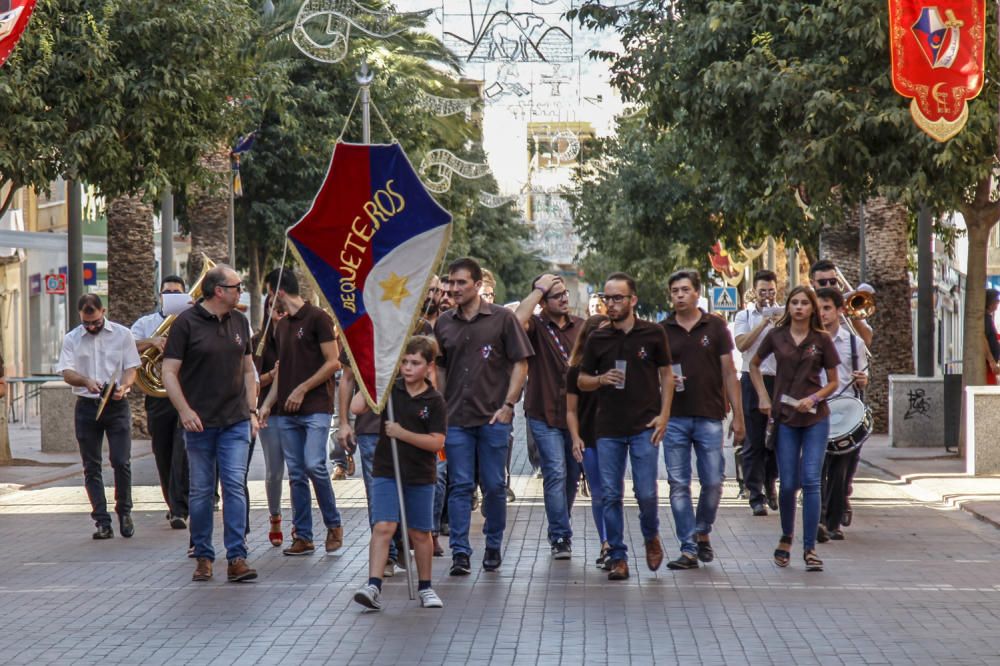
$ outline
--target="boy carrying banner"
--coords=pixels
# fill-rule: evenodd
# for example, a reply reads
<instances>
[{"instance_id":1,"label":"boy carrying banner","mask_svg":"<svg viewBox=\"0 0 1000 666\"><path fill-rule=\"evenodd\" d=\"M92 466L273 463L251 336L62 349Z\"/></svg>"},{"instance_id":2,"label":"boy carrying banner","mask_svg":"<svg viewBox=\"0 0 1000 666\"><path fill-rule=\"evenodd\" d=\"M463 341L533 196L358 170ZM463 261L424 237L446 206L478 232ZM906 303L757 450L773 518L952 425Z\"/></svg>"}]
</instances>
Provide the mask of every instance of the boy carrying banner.
<instances>
[{"instance_id":1,"label":"boy carrying banner","mask_svg":"<svg viewBox=\"0 0 1000 666\"><path fill-rule=\"evenodd\" d=\"M422 606L426 608L441 608L444 604L431 587L433 511L437 462L436 453L444 447L446 428L446 407L443 397L430 385L429 372L437 351L435 342L426 336L415 336L408 341L400 366L400 375L393 387L391 395L396 422L388 421L387 412L383 412L381 430L374 457L371 499L371 519L373 524L369 558L369 580L354 596L355 601L370 610L380 610L382 606L381 596L382 576L392 537L400 520L400 510L392 457L390 438L397 439L400 472L410 541L413 545L419 579L418 592ZM359 392L352 400L351 410L356 416L369 410L364 398Z\"/></svg>"}]
</instances>

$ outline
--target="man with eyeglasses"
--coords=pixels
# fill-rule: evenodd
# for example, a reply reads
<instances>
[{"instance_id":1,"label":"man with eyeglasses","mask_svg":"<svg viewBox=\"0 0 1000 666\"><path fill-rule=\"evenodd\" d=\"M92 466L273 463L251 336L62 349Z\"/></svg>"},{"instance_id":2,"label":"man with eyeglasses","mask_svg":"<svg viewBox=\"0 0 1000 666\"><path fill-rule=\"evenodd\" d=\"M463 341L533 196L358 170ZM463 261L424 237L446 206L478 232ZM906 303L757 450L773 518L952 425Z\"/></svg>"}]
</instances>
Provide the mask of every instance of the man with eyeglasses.
<instances>
[{"instance_id":1,"label":"man with eyeglasses","mask_svg":"<svg viewBox=\"0 0 1000 666\"><path fill-rule=\"evenodd\" d=\"M277 303L288 314L276 324L275 332L278 354L276 370L271 388L261 408L260 417L262 427L271 427L277 430L289 476L295 533L291 546L282 552L287 556L301 556L314 554L311 483L326 527L325 551L330 554L343 546L343 528L327 466L327 446L334 407L333 376L341 366L332 317L323 310L305 301L300 294L298 281L292 270L283 270L270 285Z\"/></svg>"},{"instance_id":2,"label":"man with eyeglasses","mask_svg":"<svg viewBox=\"0 0 1000 666\"><path fill-rule=\"evenodd\" d=\"M742 354L741 375L740 379L745 435L742 453L743 478L753 516L767 516L769 507L773 512L778 509L775 486L777 478L777 463L774 451L767 450L765 444L768 417L759 411L757 393L750 380L750 363L762 341L780 318L783 310L776 305L777 293L777 278L774 272L766 269L757 271L753 277L755 301L753 307L744 309L737 313L734 323L734 335L736 347ZM760 368L769 392L773 393L773 386L776 368L774 357L770 356L763 361Z\"/></svg>"},{"instance_id":3,"label":"man with eyeglasses","mask_svg":"<svg viewBox=\"0 0 1000 666\"><path fill-rule=\"evenodd\" d=\"M580 477L580 465L572 455L573 442L566 420L566 378L569 356L583 323L581 318L570 314L570 294L562 279L552 274L544 274L534 280L531 292L520 302L515 313L525 330L536 354L528 358L528 378L525 393L524 408L530 430L534 437L541 463L544 502L548 524L548 538L553 559L570 559L572 554L572 532L570 516ZM540 305L542 310L536 315L535 308Z\"/></svg>"},{"instance_id":4,"label":"man with eyeglasses","mask_svg":"<svg viewBox=\"0 0 1000 666\"><path fill-rule=\"evenodd\" d=\"M826 259L820 259L811 266L809 272L810 284L815 291L824 288L834 288L843 291L846 287L839 278L837 267L833 261ZM873 330L866 320L859 318L851 318L850 326L865 344L867 348L871 348L873 336ZM842 318L842 322L847 323L846 315Z\"/></svg>"},{"instance_id":5,"label":"man with eyeglasses","mask_svg":"<svg viewBox=\"0 0 1000 666\"><path fill-rule=\"evenodd\" d=\"M183 438L183 430L179 426L177 413L169 399L146 396L145 401L148 428L162 493L168 508L166 519L173 529L187 529L189 483L186 453ZM179 275L168 275L162 279L160 288L161 300L160 309L139 318L131 327L139 354L155 346L161 353L165 348L167 337L154 334L167 317L163 313L162 295L185 293L185 282Z\"/></svg>"},{"instance_id":6,"label":"man with eyeglasses","mask_svg":"<svg viewBox=\"0 0 1000 666\"><path fill-rule=\"evenodd\" d=\"M190 532L197 562L192 581L207 581L212 578L215 553L212 542L213 526L213 496L217 472L222 487L224 538L228 563L227 576L232 583L257 579L257 572L246 563L247 498L244 487L251 440L256 437L258 427L256 403L257 381L252 355L250 326L246 318L235 311L243 288L239 275L229 266L219 265L206 273L202 282L203 300L177 316L166 344L162 369L163 384L184 428L190 475Z\"/></svg>"},{"instance_id":7,"label":"man with eyeglasses","mask_svg":"<svg viewBox=\"0 0 1000 666\"><path fill-rule=\"evenodd\" d=\"M128 328L108 320L100 297L95 294L84 294L77 303L81 324L65 335L58 363L57 370L78 398L75 407L75 432L84 469L85 486L92 508L91 516L98 528L92 538L102 540L114 537L108 510L102 474L102 445L106 434L108 440L109 458L114 474L116 511L122 536L128 538L133 536L130 454L131 450L131 413L126 397L133 383L140 361L134 340ZM112 391L103 412L98 414L104 391Z\"/></svg>"},{"instance_id":8,"label":"man with eyeglasses","mask_svg":"<svg viewBox=\"0 0 1000 666\"><path fill-rule=\"evenodd\" d=\"M601 481L604 489L603 504L610 563L609 580L626 580L630 576L624 530L624 479L627 459L631 461L633 487L639 510L640 527L645 544L647 566L654 572L662 565L663 551L659 533L657 473L659 447L669 422L674 384L668 339L662 326L636 318L635 311L638 300L634 278L624 273L613 273L607 278L602 296L611 325L595 330L585 345L577 386L583 391L597 391L598 411L595 424Z\"/></svg>"}]
</instances>

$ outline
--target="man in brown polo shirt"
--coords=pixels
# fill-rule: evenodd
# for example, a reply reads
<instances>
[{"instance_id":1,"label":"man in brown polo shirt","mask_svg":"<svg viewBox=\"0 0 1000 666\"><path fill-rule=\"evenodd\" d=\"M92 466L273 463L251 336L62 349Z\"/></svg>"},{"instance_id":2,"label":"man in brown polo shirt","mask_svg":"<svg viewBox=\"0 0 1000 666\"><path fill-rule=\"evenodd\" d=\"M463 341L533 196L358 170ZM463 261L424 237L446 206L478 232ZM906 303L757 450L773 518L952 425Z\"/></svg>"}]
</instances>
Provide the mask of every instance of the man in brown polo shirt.
<instances>
[{"instance_id":1,"label":"man in brown polo shirt","mask_svg":"<svg viewBox=\"0 0 1000 666\"><path fill-rule=\"evenodd\" d=\"M572 439L566 421L566 376L569 356L584 320L569 314L569 292L563 281L555 275L545 274L535 280L531 292L519 303L516 313L535 351L535 355L529 358L528 376L524 405L529 427L537 446L543 477L543 495L548 524L548 536L553 559L570 559L572 533L570 514L577 490L581 467L572 454ZM542 311L537 315L533 312L540 303Z\"/></svg>"},{"instance_id":2,"label":"man in brown polo shirt","mask_svg":"<svg viewBox=\"0 0 1000 666\"><path fill-rule=\"evenodd\" d=\"M513 312L485 301L479 294L482 281L482 269L474 259L462 258L449 265L450 290L456 307L441 314L434 328L440 349L438 389L443 389L448 408L448 429L445 446L450 490L448 501L450 543L453 553L452 575L470 574L471 546L469 540L472 499L478 462L479 483L483 489L485 549L483 567L487 571L497 570L502 561L500 550L506 523L505 468L514 404L519 398L527 373L527 358L534 354L530 342Z\"/></svg>"},{"instance_id":3,"label":"man in brown polo shirt","mask_svg":"<svg viewBox=\"0 0 1000 666\"><path fill-rule=\"evenodd\" d=\"M698 567L698 561L710 562L715 558L709 537L721 499L725 466L723 454L724 428L727 395L734 412L733 422L734 442L742 441L745 432L740 390L732 357L733 341L724 319L698 309L701 281L695 270L681 270L670 276L668 282L674 312L663 322L673 359L675 388L669 423L664 441L664 454L670 488L670 503L677 538L681 547L681 557L668 563L669 569L692 569ZM692 505L691 490L691 458L692 446L696 454L700 493L696 515Z\"/></svg>"},{"instance_id":4,"label":"man in brown polo shirt","mask_svg":"<svg viewBox=\"0 0 1000 666\"><path fill-rule=\"evenodd\" d=\"M332 318L321 309L305 301L299 294L298 282L292 270L285 270L275 277L275 284L271 285L277 302L288 314L274 327L278 351L278 363L271 390L261 408L261 419L263 427L276 427L288 470L296 535L291 546L283 551L288 556L308 555L314 552L313 537L311 483L326 527L325 551L329 553L338 550L344 542L341 521L326 463L328 439L334 404L333 374L340 368Z\"/></svg>"},{"instance_id":5,"label":"man in brown polo shirt","mask_svg":"<svg viewBox=\"0 0 1000 666\"><path fill-rule=\"evenodd\" d=\"M670 352L665 333L657 324L637 319L634 312L638 300L634 279L624 273L614 273L607 278L602 296L611 325L595 331L586 343L577 386L584 391L598 391L598 412L595 425L601 479L604 490L603 505L610 560L609 580L623 580L629 577L624 531L623 495L626 460L630 458L635 496L639 507L640 526L645 542L647 566L654 571L662 564L663 552L658 532L657 449L668 425L673 389Z\"/></svg>"},{"instance_id":6,"label":"man in brown polo shirt","mask_svg":"<svg viewBox=\"0 0 1000 666\"><path fill-rule=\"evenodd\" d=\"M198 560L192 580L205 582L211 578L215 553L212 544L214 491L217 474L222 486L224 538L228 562L227 579L235 582L255 579L258 573L246 564L247 549L246 544L247 498L244 488L251 439L257 435L256 374L251 355L251 333L247 319L234 311L243 287L239 276L231 267L220 265L207 272L202 282L203 301L177 316L167 340L162 367L163 384L184 428L190 480L189 521L194 556Z\"/></svg>"}]
</instances>

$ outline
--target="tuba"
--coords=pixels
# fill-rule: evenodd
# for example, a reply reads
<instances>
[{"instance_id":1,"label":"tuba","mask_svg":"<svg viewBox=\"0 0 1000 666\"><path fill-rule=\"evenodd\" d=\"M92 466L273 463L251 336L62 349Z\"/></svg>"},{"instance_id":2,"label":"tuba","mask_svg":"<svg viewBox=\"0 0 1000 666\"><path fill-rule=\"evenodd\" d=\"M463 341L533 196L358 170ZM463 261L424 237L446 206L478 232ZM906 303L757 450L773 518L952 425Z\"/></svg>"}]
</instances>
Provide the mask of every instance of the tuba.
<instances>
[{"instance_id":1,"label":"tuba","mask_svg":"<svg viewBox=\"0 0 1000 666\"><path fill-rule=\"evenodd\" d=\"M166 398L167 394L162 382L161 369L163 353L155 345L144 351L140 356L140 364L137 370L135 384L145 395L156 398ZM214 262L204 255L202 269L197 281L192 287L188 294L192 301L197 301L201 296L201 284L208 271L215 267ZM159 337L167 335L177 315L169 315L156 329L151 337Z\"/></svg>"}]
</instances>

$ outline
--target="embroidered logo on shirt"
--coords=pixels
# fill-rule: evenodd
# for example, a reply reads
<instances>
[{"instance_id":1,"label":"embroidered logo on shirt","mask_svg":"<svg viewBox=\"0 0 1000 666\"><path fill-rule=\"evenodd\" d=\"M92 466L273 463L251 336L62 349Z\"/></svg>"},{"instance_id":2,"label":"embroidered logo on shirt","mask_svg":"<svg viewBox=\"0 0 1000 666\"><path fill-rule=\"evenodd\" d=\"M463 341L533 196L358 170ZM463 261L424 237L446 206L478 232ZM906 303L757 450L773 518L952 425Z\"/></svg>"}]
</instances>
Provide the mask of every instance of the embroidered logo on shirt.
<instances>
[{"instance_id":1,"label":"embroidered logo on shirt","mask_svg":"<svg viewBox=\"0 0 1000 666\"><path fill-rule=\"evenodd\" d=\"M425 421L429 420L430 416L430 410L428 406L423 406L418 413L418 419Z\"/></svg>"},{"instance_id":2,"label":"embroidered logo on shirt","mask_svg":"<svg viewBox=\"0 0 1000 666\"><path fill-rule=\"evenodd\" d=\"M242 345L242 339L239 333L234 334L234 339L237 345Z\"/></svg>"},{"instance_id":3,"label":"embroidered logo on shirt","mask_svg":"<svg viewBox=\"0 0 1000 666\"><path fill-rule=\"evenodd\" d=\"M489 359L492 353L493 349L493 344L486 344L481 349L481 354L484 359Z\"/></svg>"},{"instance_id":4,"label":"embroidered logo on shirt","mask_svg":"<svg viewBox=\"0 0 1000 666\"><path fill-rule=\"evenodd\" d=\"M304 331L303 327L300 327L297 332L296 337L301 340L304 336Z\"/></svg>"},{"instance_id":5,"label":"embroidered logo on shirt","mask_svg":"<svg viewBox=\"0 0 1000 666\"><path fill-rule=\"evenodd\" d=\"M701 338L701 345L704 347L709 347L711 343L709 336L705 335Z\"/></svg>"},{"instance_id":6,"label":"embroidered logo on shirt","mask_svg":"<svg viewBox=\"0 0 1000 666\"><path fill-rule=\"evenodd\" d=\"M641 346L638 351L637 355L639 359L644 360L648 359L649 355L647 351L644 346Z\"/></svg>"},{"instance_id":7,"label":"embroidered logo on shirt","mask_svg":"<svg viewBox=\"0 0 1000 666\"><path fill-rule=\"evenodd\" d=\"M819 348L814 344L810 344L805 351L806 355L812 356L819 354Z\"/></svg>"}]
</instances>

